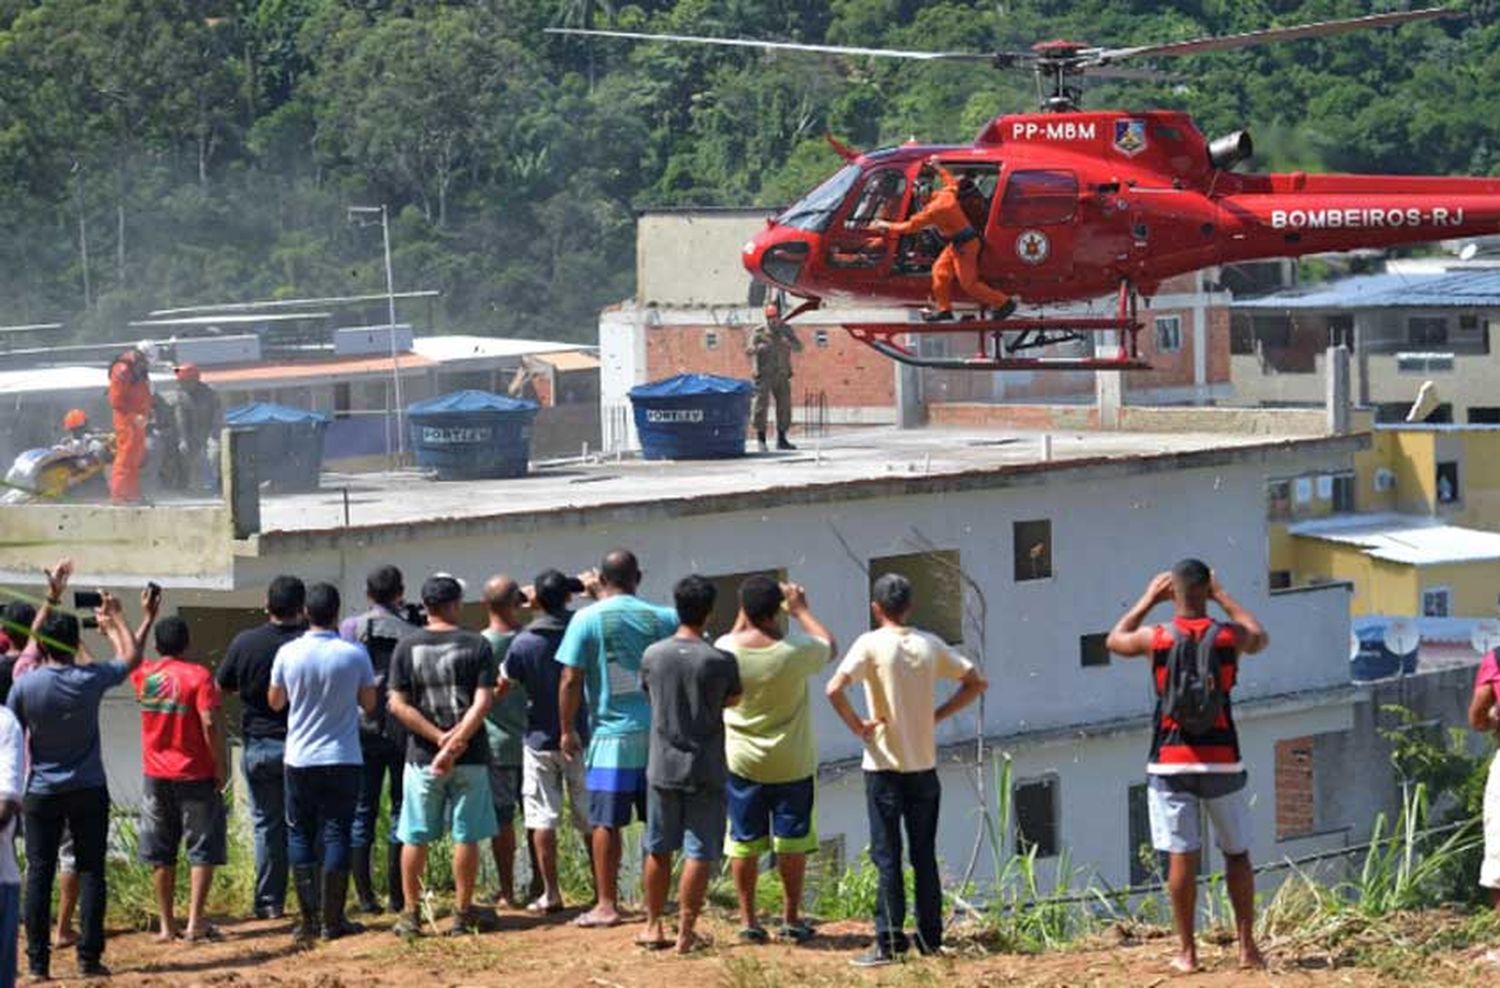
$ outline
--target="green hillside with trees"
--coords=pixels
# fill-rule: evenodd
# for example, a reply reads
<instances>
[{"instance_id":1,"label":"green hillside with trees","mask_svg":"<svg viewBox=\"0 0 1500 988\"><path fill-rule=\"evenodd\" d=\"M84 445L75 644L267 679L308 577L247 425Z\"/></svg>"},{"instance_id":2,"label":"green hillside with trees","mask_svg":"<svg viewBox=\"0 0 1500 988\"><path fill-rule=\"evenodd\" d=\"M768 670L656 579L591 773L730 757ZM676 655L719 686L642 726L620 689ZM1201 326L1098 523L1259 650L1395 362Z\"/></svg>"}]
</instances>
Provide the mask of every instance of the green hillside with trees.
<instances>
[{"instance_id":1,"label":"green hillside with trees","mask_svg":"<svg viewBox=\"0 0 1500 988\"><path fill-rule=\"evenodd\" d=\"M439 288L434 320L439 330L591 340L597 309L632 292L634 209L661 204L784 204L836 165L821 136L827 130L860 147L908 139L967 141L993 113L1032 109L1036 91L1029 75L971 67L579 40L543 34L547 26L590 26L924 49L991 50L1060 36L1113 45L1372 13L1401 6L1376 0L1078 0L681 0L619 5L599 0L0 0L0 322L65 321L78 337L118 338L125 321L168 305L383 290L379 230L348 223L347 205L391 204L398 288ZM1500 174L1500 21L1493 0L1470 0L1455 19L1180 61L1183 82L1100 86L1088 95L1091 105L1186 107L1210 135L1247 125L1257 136L1260 168Z\"/></svg>"}]
</instances>

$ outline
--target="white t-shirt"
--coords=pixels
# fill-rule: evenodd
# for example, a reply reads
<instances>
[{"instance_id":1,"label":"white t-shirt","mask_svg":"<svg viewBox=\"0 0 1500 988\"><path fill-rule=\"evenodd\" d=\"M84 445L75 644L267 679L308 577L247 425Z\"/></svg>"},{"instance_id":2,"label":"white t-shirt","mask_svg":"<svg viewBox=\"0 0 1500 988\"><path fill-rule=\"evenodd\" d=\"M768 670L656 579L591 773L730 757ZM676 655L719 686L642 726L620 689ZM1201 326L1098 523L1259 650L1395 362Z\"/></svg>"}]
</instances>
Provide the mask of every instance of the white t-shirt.
<instances>
[{"instance_id":1,"label":"white t-shirt","mask_svg":"<svg viewBox=\"0 0 1500 988\"><path fill-rule=\"evenodd\" d=\"M916 629L883 627L866 633L854 641L837 671L864 685L869 718L883 722L865 748L862 765L867 771L921 772L936 768L935 720L936 690L938 679L961 680L974 665L931 634Z\"/></svg>"},{"instance_id":2,"label":"white t-shirt","mask_svg":"<svg viewBox=\"0 0 1500 988\"><path fill-rule=\"evenodd\" d=\"M16 815L0 830L0 885L19 885L21 880L15 848L15 841L20 814L19 806L24 795L24 746L22 729L14 714L6 707L0 705L0 800L17 803Z\"/></svg>"}]
</instances>

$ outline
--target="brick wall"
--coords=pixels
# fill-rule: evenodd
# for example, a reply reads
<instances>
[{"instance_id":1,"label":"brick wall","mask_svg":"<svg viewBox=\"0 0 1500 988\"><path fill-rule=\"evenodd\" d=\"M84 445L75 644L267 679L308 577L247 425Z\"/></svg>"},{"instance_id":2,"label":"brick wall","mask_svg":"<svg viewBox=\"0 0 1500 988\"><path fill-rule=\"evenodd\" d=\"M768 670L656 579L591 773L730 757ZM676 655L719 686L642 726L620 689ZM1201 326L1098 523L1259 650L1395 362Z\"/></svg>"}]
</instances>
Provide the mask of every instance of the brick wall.
<instances>
[{"instance_id":1,"label":"brick wall","mask_svg":"<svg viewBox=\"0 0 1500 988\"><path fill-rule=\"evenodd\" d=\"M1275 789L1276 835L1278 841L1312 834L1316 830L1313 782L1313 740L1310 736L1277 741L1275 748Z\"/></svg>"},{"instance_id":2,"label":"brick wall","mask_svg":"<svg viewBox=\"0 0 1500 988\"><path fill-rule=\"evenodd\" d=\"M857 341L840 327L800 325L796 329L804 350L793 358L792 394L794 403L801 406L807 393L825 392L829 408L891 408L895 404L893 363ZM751 377L750 357L745 353L749 328L718 326L664 326L647 328L646 350L647 380L656 380L682 373L709 373L746 379ZM822 346L818 342L820 330L824 334Z\"/></svg>"}]
</instances>

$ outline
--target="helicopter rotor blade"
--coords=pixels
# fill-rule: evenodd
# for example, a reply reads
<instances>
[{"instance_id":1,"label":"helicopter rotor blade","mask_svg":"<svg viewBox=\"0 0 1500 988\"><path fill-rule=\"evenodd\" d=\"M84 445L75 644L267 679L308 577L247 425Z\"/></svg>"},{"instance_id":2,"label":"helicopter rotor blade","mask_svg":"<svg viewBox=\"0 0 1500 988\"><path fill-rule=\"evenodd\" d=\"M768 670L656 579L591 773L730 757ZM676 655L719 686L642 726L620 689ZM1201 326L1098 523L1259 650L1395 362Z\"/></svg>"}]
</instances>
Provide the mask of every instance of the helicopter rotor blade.
<instances>
[{"instance_id":1,"label":"helicopter rotor blade","mask_svg":"<svg viewBox=\"0 0 1500 988\"><path fill-rule=\"evenodd\" d=\"M1347 19L1318 22L1282 28L1275 28L1230 35L1138 46L1096 49L1085 53L1083 63L1086 67L1106 65L1125 58L1181 56L1240 48L1268 43L1327 36L1360 30L1393 26L1406 23L1452 16L1457 12L1444 6L1409 11L1386 13Z\"/></svg>"},{"instance_id":2,"label":"helicopter rotor blade","mask_svg":"<svg viewBox=\"0 0 1500 988\"><path fill-rule=\"evenodd\" d=\"M772 50L798 51L840 55L850 55L928 61L994 62L996 55L988 53L914 51L744 39L592 29L566 28L545 28L546 33L650 41L659 41Z\"/></svg>"}]
</instances>

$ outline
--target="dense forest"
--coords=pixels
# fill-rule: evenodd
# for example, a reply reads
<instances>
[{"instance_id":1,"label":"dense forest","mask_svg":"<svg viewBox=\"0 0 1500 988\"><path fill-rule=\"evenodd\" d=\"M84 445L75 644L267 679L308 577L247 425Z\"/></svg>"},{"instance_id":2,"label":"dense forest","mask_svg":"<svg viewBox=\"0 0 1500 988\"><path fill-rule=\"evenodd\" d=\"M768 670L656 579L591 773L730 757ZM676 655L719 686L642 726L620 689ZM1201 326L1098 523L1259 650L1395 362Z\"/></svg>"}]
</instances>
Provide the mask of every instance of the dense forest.
<instances>
[{"instance_id":1,"label":"dense forest","mask_svg":"<svg viewBox=\"0 0 1500 988\"><path fill-rule=\"evenodd\" d=\"M590 340L597 309L632 293L634 209L672 204L784 204L837 164L821 136L829 131L860 147L907 139L967 141L993 113L1033 108L1031 77L979 67L623 43L546 35L546 26L588 26L922 49L995 50L1060 36L1106 44L1182 38L1392 9L1384 0L650 0L630 5L578 0L0 0L0 299L0 323L63 321L77 337L118 338L124 323L160 306L383 290L379 228L349 223L348 205L390 204L397 287L441 290L433 318L440 330ZM1088 95L1092 105L1186 107L1210 134L1249 125L1257 136L1259 167L1500 174L1500 22L1493 0L1479 0L1448 21L1181 60L1182 81L1102 85Z\"/></svg>"}]
</instances>

